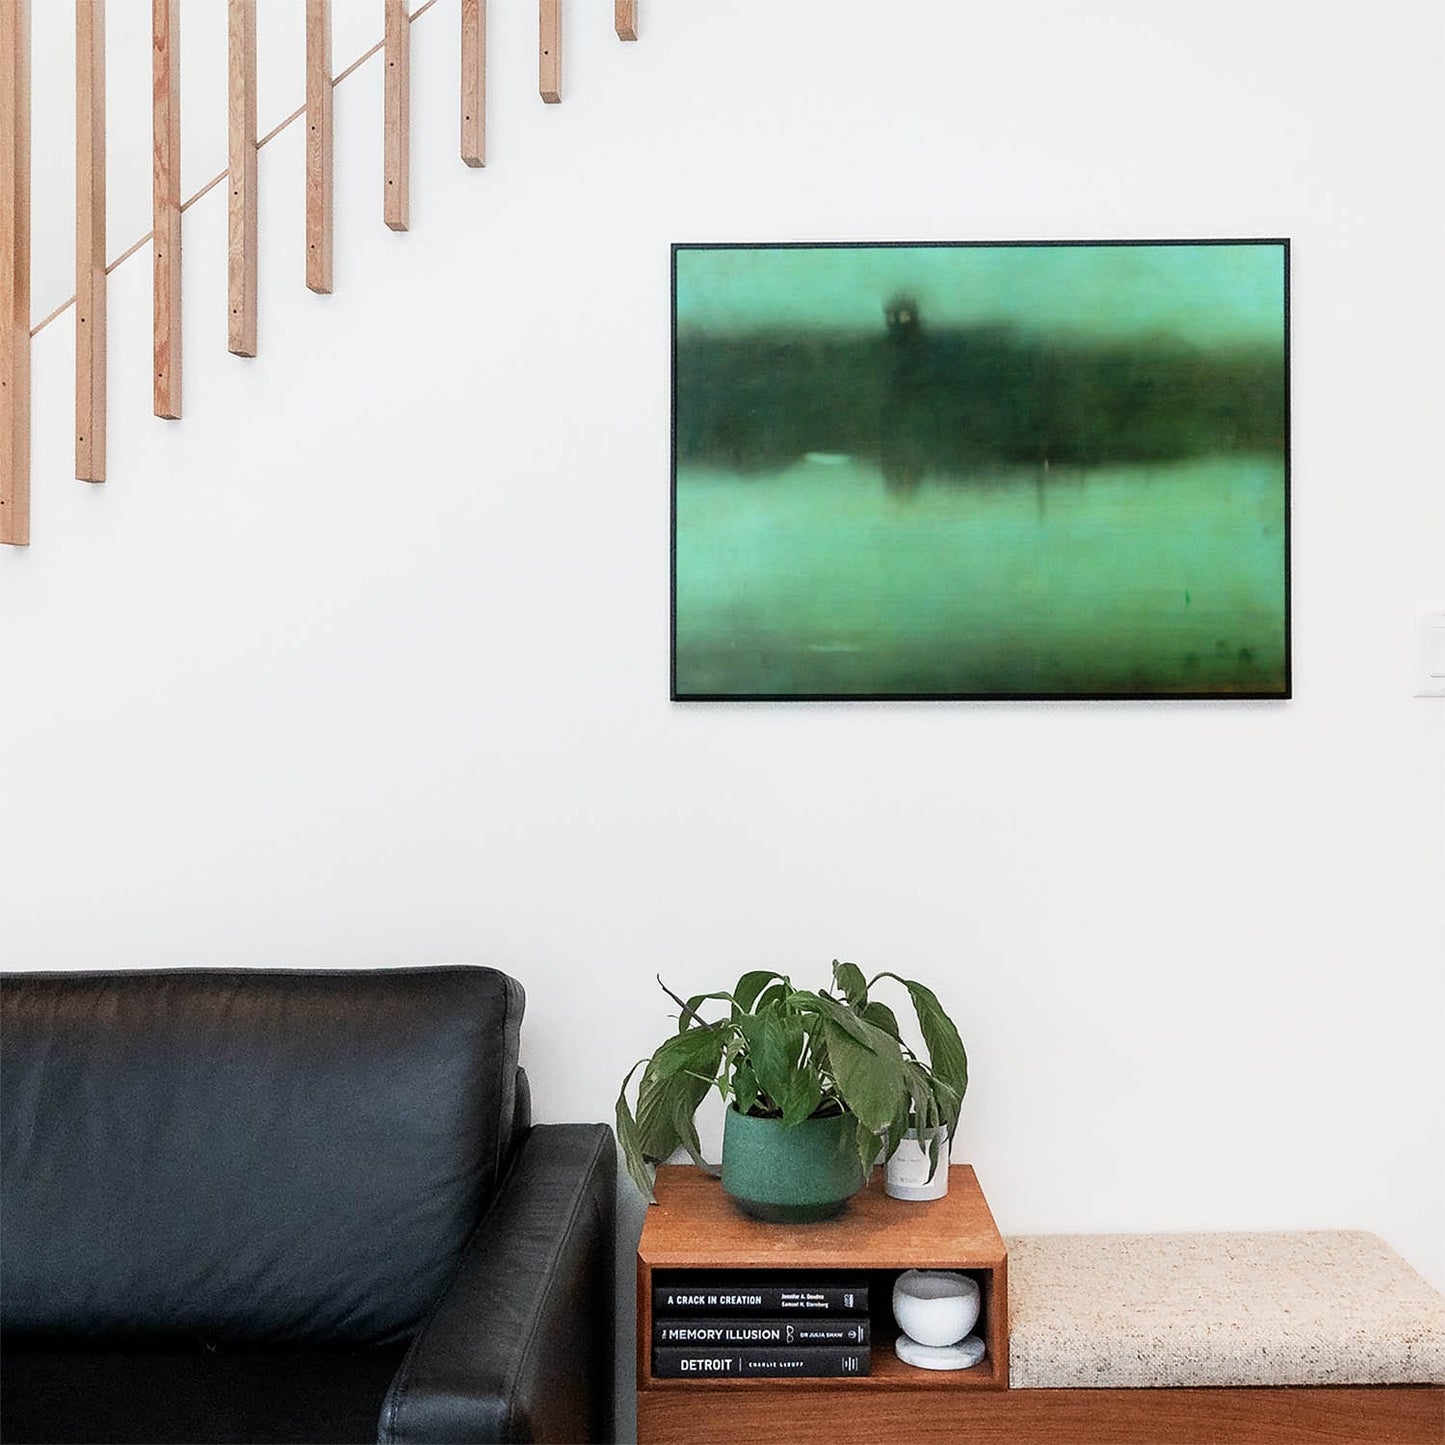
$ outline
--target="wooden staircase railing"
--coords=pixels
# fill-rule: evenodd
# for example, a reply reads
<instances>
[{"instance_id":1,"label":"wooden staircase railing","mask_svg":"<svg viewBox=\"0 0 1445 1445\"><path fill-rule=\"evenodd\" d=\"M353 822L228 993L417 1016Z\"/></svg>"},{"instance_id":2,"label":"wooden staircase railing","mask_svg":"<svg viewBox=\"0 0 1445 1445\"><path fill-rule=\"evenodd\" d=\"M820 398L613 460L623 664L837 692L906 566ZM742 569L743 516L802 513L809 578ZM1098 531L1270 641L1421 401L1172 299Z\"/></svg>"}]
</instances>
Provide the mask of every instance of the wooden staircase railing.
<instances>
[{"instance_id":1,"label":"wooden staircase railing","mask_svg":"<svg viewBox=\"0 0 1445 1445\"><path fill-rule=\"evenodd\" d=\"M30 122L28 5L22 2L0 6L0 216L9 223L0 224L0 542L26 544L29 538L30 426Z\"/></svg>"},{"instance_id":2,"label":"wooden staircase railing","mask_svg":"<svg viewBox=\"0 0 1445 1445\"><path fill-rule=\"evenodd\" d=\"M76 293L33 327L30 315L30 110L29 0L0 0L0 544L26 545L30 530L30 354L32 337L74 305L76 334L75 476L96 483L106 476L106 277L147 242L153 243L154 283L153 383L155 415L178 420L182 414L181 287L183 213L217 184L228 179L228 350L243 357L257 356L258 152L303 115L305 119L305 285L323 295L333 291L332 165L334 88L379 51L384 53L383 220L401 232L409 227L410 151L410 26L439 2L428 0L409 14L406 0L379 0L384 38L339 74L331 74L330 0L295 0L304 11L306 96L303 104L264 137L257 138L256 0L228 0L228 166L187 200L180 195L180 0L152 0L153 82L153 229L107 265L104 254L106 187L104 0L76 0ZM485 165L486 0L461 0L460 157L469 168ZM538 0L538 70L540 98L550 104L561 100L562 0ZM614 0L614 30L621 41L637 40L637 0Z\"/></svg>"}]
</instances>

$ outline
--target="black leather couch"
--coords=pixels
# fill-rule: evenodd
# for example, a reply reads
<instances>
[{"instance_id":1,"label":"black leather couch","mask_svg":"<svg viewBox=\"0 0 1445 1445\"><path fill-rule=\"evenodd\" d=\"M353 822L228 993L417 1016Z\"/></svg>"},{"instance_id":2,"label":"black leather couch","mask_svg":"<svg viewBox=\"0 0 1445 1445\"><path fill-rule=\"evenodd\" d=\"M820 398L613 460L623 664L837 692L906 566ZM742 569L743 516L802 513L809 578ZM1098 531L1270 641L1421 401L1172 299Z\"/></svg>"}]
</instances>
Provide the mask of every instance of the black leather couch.
<instances>
[{"instance_id":1,"label":"black leather couch","mask_svg":"<svg viewBox=\"0 0 1445 1445\"><path fill-rule=\"evenodd\" d=\"M613 1439L615 1147L605 1125L530 1125L526 1078L517 1065L523 989L494 969L454 967L358 972L190 971L0 975L0 1436L7 1442L83 1441L452 1442Z\"/></svg>"}]
</instances>

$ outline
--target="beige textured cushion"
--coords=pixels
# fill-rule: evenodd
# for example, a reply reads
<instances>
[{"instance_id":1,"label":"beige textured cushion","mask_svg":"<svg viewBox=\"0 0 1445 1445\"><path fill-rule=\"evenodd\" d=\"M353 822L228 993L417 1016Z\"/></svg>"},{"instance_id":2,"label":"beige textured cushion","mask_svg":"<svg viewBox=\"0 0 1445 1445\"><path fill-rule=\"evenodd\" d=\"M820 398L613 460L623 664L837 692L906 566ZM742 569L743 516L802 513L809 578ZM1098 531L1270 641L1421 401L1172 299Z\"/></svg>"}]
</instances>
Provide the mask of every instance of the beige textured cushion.
<instances>
[{"instance_id":1,"label":"beige textured cushion","mask_svg":"<svg viewBox=\"0 0 1445 1445\"><path fill-rule=\"evenodd\" d=\"M1445 1382L1445 1300L1377 1237L1365 1232L1019 1236L1007 1239L1011 1385L1017 1387L1278 1386Z\"/></svg>"}]
</instances>

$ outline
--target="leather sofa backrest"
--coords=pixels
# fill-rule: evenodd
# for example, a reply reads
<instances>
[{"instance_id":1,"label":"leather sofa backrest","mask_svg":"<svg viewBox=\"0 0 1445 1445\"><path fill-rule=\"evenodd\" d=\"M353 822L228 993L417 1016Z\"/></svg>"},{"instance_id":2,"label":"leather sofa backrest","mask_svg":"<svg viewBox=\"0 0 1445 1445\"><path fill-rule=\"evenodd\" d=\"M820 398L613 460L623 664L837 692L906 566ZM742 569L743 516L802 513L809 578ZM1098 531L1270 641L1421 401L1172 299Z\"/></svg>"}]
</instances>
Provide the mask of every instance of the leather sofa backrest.
<instances>
[{"instance_id":1,"label":"leather sofa backrest","mask_svg":"<svg viewBox=\"0 0 1445 1445\"><path fill-rule=\"evenodd\" d=\"M494 969L459 967L355 972L191 971L0 975L0 1309L7 1338L186 1339L219 1343L390 1342L407 1335L434 1302L505 1166L516 1104L522 987Z\"/></svg>"}]
</instances>

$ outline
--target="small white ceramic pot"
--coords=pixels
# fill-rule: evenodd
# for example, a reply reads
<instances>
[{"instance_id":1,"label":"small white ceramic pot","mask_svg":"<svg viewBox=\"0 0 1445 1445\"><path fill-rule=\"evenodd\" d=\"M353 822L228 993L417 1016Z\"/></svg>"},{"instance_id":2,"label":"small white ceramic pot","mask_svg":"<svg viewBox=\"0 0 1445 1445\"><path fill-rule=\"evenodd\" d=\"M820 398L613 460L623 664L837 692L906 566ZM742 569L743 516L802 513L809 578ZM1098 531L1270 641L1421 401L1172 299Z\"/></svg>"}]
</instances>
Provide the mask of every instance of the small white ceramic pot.
<instances>
[{"instance_id":1,"label":"small white ceramic pot","mask_svg":"<svg viewBox=\"0 0 1445 1445\"><path fill-rule=\"evenodd\" d=\"M903 1333L919 1344L936 1347L955 1345L973 1330L980 1312L981 1298L978 1283L968 1276L951 1271L909 1270L901 1274L895 1282L892 1299L895 1320Z\"/></svg>"},{"instance_id":2,"label":"small white ceramic pot","mask_svg":"<svg viewBox=\"0 0 1445 1445\"><path fill-rule=\"evenodd\" d=\"M949 1139L943 1130L931 1131L921 1139L917 1130L910 1129L885 1165L884 1189L886 1194L895 1198L913 1201L938 1199L947 1195L949 1171ZM938 1166L930 1180L930 1139L935 1132L940 1136Z\"/></svg>"}]
</instances>

